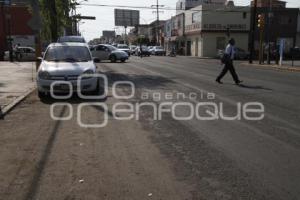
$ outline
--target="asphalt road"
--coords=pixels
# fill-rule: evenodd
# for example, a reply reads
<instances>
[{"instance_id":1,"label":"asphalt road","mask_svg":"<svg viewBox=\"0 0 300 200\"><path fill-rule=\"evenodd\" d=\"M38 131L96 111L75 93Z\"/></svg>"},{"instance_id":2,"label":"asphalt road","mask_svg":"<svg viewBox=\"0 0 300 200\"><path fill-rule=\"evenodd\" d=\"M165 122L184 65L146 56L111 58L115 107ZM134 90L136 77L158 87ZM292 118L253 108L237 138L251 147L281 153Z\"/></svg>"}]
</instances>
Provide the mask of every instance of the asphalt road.
<instances>
[{"instance_id":1,"label":"asphalt road","mask_svg":"<svg viewBox=\"0 0 300 200\"><path fill-rule=\"evenodd\" d=\"M76 97L64 102L71 104L74 115L69 121L56 121L50 118L50 106L57 101L49 99L40 102L35 93L30 96L0 122L0 199L116 199L163 199L170 200L250 199L293 200L300 199L300 127L299 123L300 103L300 73L237 65L237 71L244 84L236 87L228 74L224 80L224 85L219 85L214 81L221 68L218 61L181 57L153 57L149 58L132 58L126 63L99 63L99 70L109 78L109 95L107 99L96 102L108 105L108 111L98 106L85 106L80 115L85 124L102 123L106 112L108 116L108 125L102 128L88 128L80 127L77 120L79 116L77 112L79 106L87 102ZM264 104L264 119L258 121L240 120L200 120L195 117L188 120L176 120L176 117L187 117L191 111L187 106L178 106L175 110L176 116L171 116L172 112L164 111L160 120L154 120L155 108L145 106L133 114L135 119L123 121L115 117L129 117L128 113L120 113L114 115L113 106L121 102L125 102L135 106L143 104L160 105L167 103L190 103L194 105L200 102L208 102L217 103L219 110L222 103L224 116L235 116L239 107L237 103L244 105L250 102L258 102ZM135 84L135 96L129 99L117 99L112 92L113 84L117 81L129 81ZM123 96L131 94L131 88L124 83L116 87L116 93ZM56 116L61 117L71 114L68 106L60 106L53 110ZM203 105L198 111L203 115L215 107ZM207 98L208 94L216 94L214 99ZM190 93L193 98L187 98Z\"/></svg>"}]
</instances>

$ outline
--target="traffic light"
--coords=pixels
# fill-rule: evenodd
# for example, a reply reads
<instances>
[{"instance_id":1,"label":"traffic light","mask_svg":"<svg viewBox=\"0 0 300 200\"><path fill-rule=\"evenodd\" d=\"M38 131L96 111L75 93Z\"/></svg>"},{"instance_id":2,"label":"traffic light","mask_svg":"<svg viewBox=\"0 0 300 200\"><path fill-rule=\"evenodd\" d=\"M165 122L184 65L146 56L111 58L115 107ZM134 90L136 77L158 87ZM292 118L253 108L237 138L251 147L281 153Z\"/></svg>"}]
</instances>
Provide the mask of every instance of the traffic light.
<instances>
[{"instance_id":1,"label":"traffic light","mask_svg":"<svg viewBox=\"0 0 300 200\"><path fill-rule=\"evenodd\" d=\"M258 24L258 26L257 24L258 28L262 28L260 29L264 28L264 24L265 20L264 19L264 15L263 14L259 14L258 17L258 22L257 20Z\"/></svg>"}]
</instances>

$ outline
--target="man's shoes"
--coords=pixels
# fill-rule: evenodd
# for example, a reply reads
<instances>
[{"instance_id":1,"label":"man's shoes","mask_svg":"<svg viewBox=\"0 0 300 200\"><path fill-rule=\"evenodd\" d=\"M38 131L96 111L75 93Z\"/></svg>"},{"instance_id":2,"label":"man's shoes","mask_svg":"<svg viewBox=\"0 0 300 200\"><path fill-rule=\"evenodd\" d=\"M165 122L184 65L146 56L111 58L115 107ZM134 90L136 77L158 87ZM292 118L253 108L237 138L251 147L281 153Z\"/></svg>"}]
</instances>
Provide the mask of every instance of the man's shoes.
<instances>
[{"instance_id":1,"label":"man's shoes","mask_svg":"<svg viewBox=\"0 0 300 200\"><path fill-rule=\"evenodd\" d=\"M221 80L216 79L216 82L220 84L223 84L223 82L219 81Z\"/></svg>"},{"instance_id":2,"label":"man's shoes","mask_svg":"<svg viewBox=\"0 0 300 200\"><path fill-rule=\"evenodd\" d=\"M243 81L240 81L240 80L236 82L236 85L240 85Z\"/></svg>"}]
</instances>

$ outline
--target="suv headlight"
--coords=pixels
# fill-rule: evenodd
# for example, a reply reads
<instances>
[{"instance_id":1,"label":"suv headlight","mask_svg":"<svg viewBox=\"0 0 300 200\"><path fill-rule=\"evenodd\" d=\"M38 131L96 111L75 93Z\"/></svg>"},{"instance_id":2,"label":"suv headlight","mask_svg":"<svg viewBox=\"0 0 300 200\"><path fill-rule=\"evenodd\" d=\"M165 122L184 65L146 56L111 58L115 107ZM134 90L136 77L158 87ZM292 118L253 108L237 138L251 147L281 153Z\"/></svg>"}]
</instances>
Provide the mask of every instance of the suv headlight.
<instances>
[{"instance_id":1,"label":"suv headlight","mask_svg":"<svg viewBox=\"0 0 300 200\"><path fill-rule=\"evenodd\" d=\"M47 80L51 79L51 77L49 73L50 72L44 71L40 71L38 74L39 78L42 79Z\"/></svg>"}]
</instances>

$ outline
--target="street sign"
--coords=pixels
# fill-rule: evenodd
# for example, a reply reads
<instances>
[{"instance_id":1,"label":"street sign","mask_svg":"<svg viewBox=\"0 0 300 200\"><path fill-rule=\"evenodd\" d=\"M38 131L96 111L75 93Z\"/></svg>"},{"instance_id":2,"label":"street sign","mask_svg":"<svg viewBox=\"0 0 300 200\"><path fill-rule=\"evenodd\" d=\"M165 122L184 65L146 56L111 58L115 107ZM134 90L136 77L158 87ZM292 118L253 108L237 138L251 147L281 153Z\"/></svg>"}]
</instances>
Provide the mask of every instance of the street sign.
<instances>
[{"instance_id":1,"label":"street sign","mask_svg":"<svg viewBox=\"0 0 300 200\"><path fill-rule=\"evenodd\" d=\"M88 16L74 15L73 18L78 19L91 20L96 20L96 17L92 16Z\"/></svg>"},{"instance_id":2,"label":"street sign","mask_svg":"<svg viewBox=\"0 0 300 200\"><path fill-rule=\"evenodd\" d=\"M119 9L115 9L115 26L118 26L131 27L139 25L140 13L138 10L133 10Z\"/></svg>"}]
</instances>

